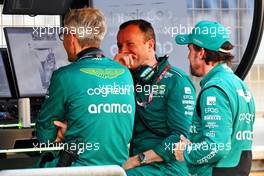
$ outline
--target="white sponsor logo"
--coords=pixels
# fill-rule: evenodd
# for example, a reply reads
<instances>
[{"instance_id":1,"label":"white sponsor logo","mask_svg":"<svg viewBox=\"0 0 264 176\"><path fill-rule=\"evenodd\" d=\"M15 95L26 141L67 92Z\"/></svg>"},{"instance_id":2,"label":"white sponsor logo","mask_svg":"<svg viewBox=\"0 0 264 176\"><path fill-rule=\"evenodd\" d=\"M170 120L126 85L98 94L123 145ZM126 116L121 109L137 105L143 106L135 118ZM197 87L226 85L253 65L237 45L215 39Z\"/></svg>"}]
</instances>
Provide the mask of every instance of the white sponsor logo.
<instances>
[{"instance_id":1,"label":"white sponsor logo","mask_svg":"<svg viewBox=\"0 0 264 176\"><path fill-rule=\"evenodd\" d=\"M236 139L239 140L252 140L253 138L253 132L251 131L247 130L245 131L238 131L236 134Z\"/></svg>"},{"instance_id":2,"label":"white sponsor logo","mask_svg":"<svg viewBox=\"0 0 264 176\"><path fill-rule=\"evenodd\" d=\"M241 113L239 116L239 121L244 121L248 124L250 124L250 122L253 122L255 114L254 116L254 114L246 113Z\"/></svg>"},{"instance_id":3,"label":"white sponsor logo","mask_svg":"<svg viewBox=\"0 0 264 176\"><path fill-rule=\"evenodd\" d=\"M217 151L216 149L212 149L212 152L208 155L198 160L197 161L198 164L208 163L208 161L216 155Z\"/></svg>"},{"instance_id":4,"label":"white sponsor logo","mask_svg":"<svg viewBox=\"0 0 264 176\"><path fill-rule=\"evenodd\" d=\"M191 88L189 87L184 87L184 90L185 94L191 94Z\"/></svg>"},{"instance_id":5,"label":"white sponsor logo","mask_svg":"<svg viewBox=\"0 0 264 176\"><path fill-rule=\"evenodd\" d=\"M191 111L185 111L185 113L183 114L191 116L193 115L193 112Z\"/></svg>"},{"instance_id":6,"label":"white sponsor logo","mask_svg":"<svg viewBox=\"0 0 264 176\"><path fill-rule=\"evenodd\" d=\"M219 127L218 123L217 125L216 122L206 122L208 123L204 126L207 128L211 128L209 129L214 128L215 128Z\"/></svg>"},{"instance_id":7,"label":"white sponsor logo","mask_svg":"<svg viewBox=\"0 0 264 176\"><path fill-rule=\"evenodd\" d=\"M88 107L88 112L92 114L107 113L126 113L124 114L128 113L131 114L132 112L132 106L129 104L97 104L99 105L94 104L90 104Z\"/></svg>"},{"instance_id":8,"label":"white sponsor logo","mask_svg":"<svg viewBox=\"0 0 264 176\"><path fill-rule=\"evenodd\" d=\"M195 38L192 40L194 41L202 45L203 45L203 42Z\"/></svg>"},{"instance_id":9,"label":"white sponsor logo","mask_svg":"<svg viewBox=\"0 0 264 176\"><path fill-rule=\"evenodd\" d=\"M216 105L216 97L212 96L208 96L207 99L207 106L212 106Z\"/></svg>"},{"instance_id":10,"label":"white sponsor logo","mask_svg":"<svg viewBox=\"0 0 264 176\"><path fill-rule=\"evenodd\" d=\"M182 100L182 104L187 104L194 105L196 103L192 100Z\"/></svg>"},{"instance_id":11,"label":"white sponsor logo","mask_svg":"<svg viewBox=\"0 0 264 176\"><path fill-rule=\"evenodd\" d=\"M210 131L204 135L208 136L206 137L215 137L215 131Z\"/></svg>"},{"instance_id":12,"label":"white sponsor logo","mask_svg":"<svg viewBox=\"0 0 264 176\"><path fill-rule=\"evenodd\" d=\"M164 77L165 78L169 78L173 76L173 74L168 72L165 72Z\"/></svg>"},{"instance_id":13,"label":"white sponsor logo","mask_svg":"<svg viewBox=\"0 0 264 176\"><path fill-rule=\"evenodd\" d=\"M156 90L154 87L153 90L153 97L164 97L165 93L165 89L166 85L156 85ZM154 84L153 86L155 86Z\"/></svg>"},{"instance_id":14,"label":"white sponsor logo","mask_svg":"<svg viewBox=\"0 0 264 176\"><path fill-rule=\"evenodd\" d=\"M192 95L185 95L184 94L183 99L188 99L193 100L194 99Z\"/></svg>"},{"instance_id":15,"label":"white sponsor logo","mask_svg":"<svg viewBox=\"0 0 264 176\"><path fill-rule=\"evenodd\" d=\"M238 95L244 98L247 103L249 103L252 97L250 92L249 91L245 91L241 89L238 89L237 91Z\"/></svg>"},{"instance_id":16,"label":"white sponsor logo","mask_svg":"<svg viewBox=\"0 0 264 176\"><path fill-rule=\"evenodd\" d=\"M187 105L183 108L190 111L194 110L194 106L192 105Z\"/></svg>"},{"instance_id":17,"label":"white sponsor logo","mask_svg":"<svg viewBox=\"0 0 264 176\"><path fill-rule=\"evenodd\" d=\"M205 113L218 113L219 111L219 109L217 108L205 108Z\"/></svg>"},{"instance_id":18,"label":"white sponsor logo","mask_svg":"<svg viewBox=\"0 0 264 176\"><path fill-rule=\"evenodd\" d=\"M206 115L205 117L204 115L204 120L222 120L221 116L217 115Z\"/></svg>"},{"instance_id":19,"label":"white sponsor logo","mask_svg":"<svg viewBox=\"0 0 264 176\"><path fill-rule=\"evenodd\" d=\"M99 85L98 87L94 88L90 88L87 90L87 94L91 96L95 95L99 96L106 97L109 95L130 95L132 91L133 94L133 89L134 89L132 85L121 85L115 83L115 82L111 85Z\"/></svg>"},{"instance_id":20,"label":"white sponsor logo","mask_svg":"<svg viewBox=\"0 0 264 176\"><path fill-rule=\"evenodd\" d=\"M195 125L191 125L190 128L190 133L198 133L196 129L196 126Z\"/></svg>"}]
</instances>

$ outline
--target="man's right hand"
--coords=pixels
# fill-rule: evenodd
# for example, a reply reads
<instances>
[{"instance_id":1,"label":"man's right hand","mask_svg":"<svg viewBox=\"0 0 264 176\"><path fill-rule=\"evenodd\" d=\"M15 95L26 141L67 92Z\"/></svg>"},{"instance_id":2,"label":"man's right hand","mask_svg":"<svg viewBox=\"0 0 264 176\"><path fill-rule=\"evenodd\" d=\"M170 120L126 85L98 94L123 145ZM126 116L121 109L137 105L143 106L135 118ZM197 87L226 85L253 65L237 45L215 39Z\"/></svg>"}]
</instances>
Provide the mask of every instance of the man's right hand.
<instances>
[{"instance_id":1,"label":"man's right hand","mask_svg":"<svg viewBox=\"0 0 264 176\"><path fill-rule=\"evenodd\" d=\"M54 121L54 125L58 127L57 137L56 138L55 143L58 143L63 141L65 132L67 129L67 121L63 122L58 121Z\"/></svg>"},{"instance_id":2,"label":"man's right hand","mask_svg":"<svg viewBox=\"0 0 264 176\"><path fill-rule=\"evenodd\" d=\"M121 64L131 69L132 69L136 68L135 61L136 60L136 56L132 54L127 54L119 53L115 55L114 60L115 60Z\"/></svg>"}]
</instances>

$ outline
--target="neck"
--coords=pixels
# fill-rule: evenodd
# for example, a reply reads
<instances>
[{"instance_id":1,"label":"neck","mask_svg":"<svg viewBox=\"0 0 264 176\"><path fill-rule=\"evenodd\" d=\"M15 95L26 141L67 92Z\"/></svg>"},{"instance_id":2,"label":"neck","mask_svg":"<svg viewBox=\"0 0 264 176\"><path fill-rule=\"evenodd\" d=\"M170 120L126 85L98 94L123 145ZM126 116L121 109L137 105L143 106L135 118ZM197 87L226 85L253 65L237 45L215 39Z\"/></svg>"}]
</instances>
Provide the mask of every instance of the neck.
<instances>
[{"instance_id":1,"label":"neck","mask_svg":"<svg viewBox=\"0 0 264 176\"><path fill-rule=\"evenodd\" d=\"M216 66L222 62L209 62L208 66L207 64L205 64L205 68L204 69L205 75L206 75Z\"/></svg>"},{"instance_id":2,"label":"neck","mask_svg":"<svg viewBox=\"0 0 264 176\"><path fill-rule=\"evenodd\" d=\"M78 53L86 49L93 48L99 48L101 46L97 45L90 45L88 46L80 47L80 48Z\"/></svg>"},{"instance_id":3,"label":"neck","mask_svg":"<svg viewBox=\"0 0 264 176\"><path fill-rule=\"evenodd\" d=\"M98 48L101 46L95 45L91 45L87 46L89 45L82 47L79 45L80 46L76 47L76 57L77 57L79 53L86 49L93 48Z\"/></svg>"},{"instance_id":4,"label":"neck","mask_svg":"<svg viewBox=\"0 0 264 176\"><path fill-rule=\"evenodd\" d=\"M157 64L158 63L156 59L155 54L153 54L150 59L146 60L145 64L143 65L153 66Z\"/></svg>"}]
</instances>

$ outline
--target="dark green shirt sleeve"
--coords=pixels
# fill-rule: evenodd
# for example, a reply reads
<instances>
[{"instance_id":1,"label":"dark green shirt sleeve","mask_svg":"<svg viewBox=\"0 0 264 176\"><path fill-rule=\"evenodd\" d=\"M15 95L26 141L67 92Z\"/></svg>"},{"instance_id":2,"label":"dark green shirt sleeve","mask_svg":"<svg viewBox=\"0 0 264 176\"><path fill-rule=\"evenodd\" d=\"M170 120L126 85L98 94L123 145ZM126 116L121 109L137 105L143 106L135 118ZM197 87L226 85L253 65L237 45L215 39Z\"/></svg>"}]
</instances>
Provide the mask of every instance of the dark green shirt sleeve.
<instances>
[{"instance_id":1,"label":"dark green shirt sleeve","mask_svg":"<svg viewBox=\"0 0 264 176\"><path fill-rule=\"evenodd\" d=\"M54 119L55 120L63 121L65 112L65 105L64 107L65 101L65 94L60 76L60 72L56 71L52 74L50 85L48 91L47 97L43 104L40 112L37 118L36 123L36 135L39 141L45 143L49 142L53 142L56 138L57 134L57 128L53 123Z\"/></svg>"},{"instance_id":2,"label":"dark green shirt sleeve","mask_svg":"<svg viewBox=\"0 0 264 176\"><path fill-rule=\"evenodd\" d=\"M190 126L196 99L196 94L195 89L191 81L188 77L180 76L176 76L170 83L171 87L169 87L167 97L167 123L169 134L170 134L161 144L154 148L154 150L159 156L163 158L164 161L168 162L171 160L175 160L175 157L173 153L173 149L176 142L177 143L181 134L188 137L189 131Z\"/></svg>"},{"instance_id":3,"label":"dark green shirt sleeve","mask_svg":"<svg viewBox=\"0 0 264 176\"><path fill-rule=\"evenodd\" d=\"M200 99L200 103L201 117L194 118L194 120L200 121L201 125L201 135L202 135L200 143L193 143L187 146L184 152L184 157L187 162L193 165L198 165L208 163L213 163L219 160L223 157L226 156L231 149L232 120L232 113L230 107L229 101L227 95L221 90L215 87L211 87L202 92Z\"/></svg>"}]
</instances>

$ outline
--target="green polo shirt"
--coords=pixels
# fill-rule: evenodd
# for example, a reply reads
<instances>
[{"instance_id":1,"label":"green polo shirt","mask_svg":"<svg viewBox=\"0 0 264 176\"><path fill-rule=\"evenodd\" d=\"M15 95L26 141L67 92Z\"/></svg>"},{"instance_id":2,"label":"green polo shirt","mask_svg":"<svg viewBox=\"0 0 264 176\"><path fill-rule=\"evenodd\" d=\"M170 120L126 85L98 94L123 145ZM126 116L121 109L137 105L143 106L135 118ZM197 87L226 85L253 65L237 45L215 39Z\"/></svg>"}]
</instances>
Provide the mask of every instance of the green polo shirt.
<instances>
[{"instance_id":1,"label":"green polo shirt","mask_svg":"<svg viewBox=\"0 0 264 176\"><path fill-rule=\"evenodd\" d=\"M57 134L57 127L53 124L53 120L68 121L68 128L65 134L65 138L63 142L68 143L78 143L79 151L79 156L77 160L72 166L108 165L122 165L128 158L128 145L132 137L133 126L134 122L135 105L133 87L133 81L129 70L117 62L105 57L100 58L85 58L78 60L67 66L61 68L54 72L52 76L50 86L48 90L48 97L43 105L36 122L36 134L39 141L43 143L53 142ZM51 162L46 164L47 167L53 167L57 165L58 157Z\"/></svg>"}]
</instances>

